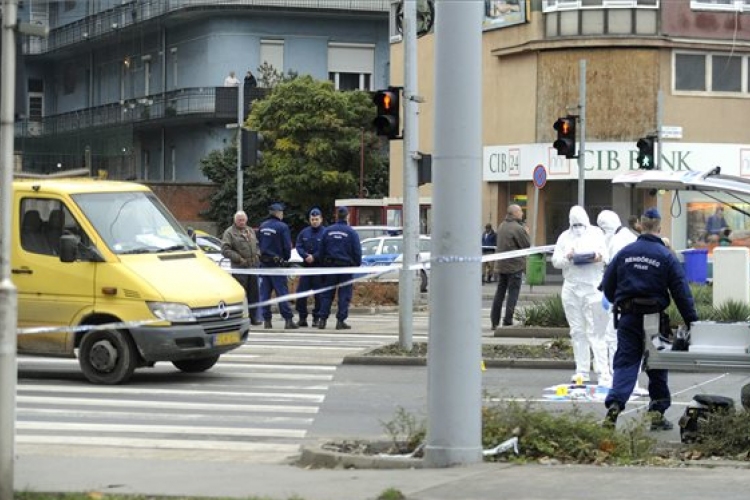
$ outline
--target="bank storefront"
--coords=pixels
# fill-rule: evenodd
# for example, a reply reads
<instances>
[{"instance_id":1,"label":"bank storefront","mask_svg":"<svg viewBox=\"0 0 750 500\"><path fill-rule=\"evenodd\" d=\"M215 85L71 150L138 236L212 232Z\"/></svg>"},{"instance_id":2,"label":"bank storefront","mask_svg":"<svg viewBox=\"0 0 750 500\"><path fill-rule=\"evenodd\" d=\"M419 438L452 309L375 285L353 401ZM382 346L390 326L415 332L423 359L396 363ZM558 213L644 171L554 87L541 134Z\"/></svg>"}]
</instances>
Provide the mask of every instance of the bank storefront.
<instances>
[{"instance_id":1,"label":"bank storefront","mask_svg":"<svg viewBox=\"0 0 750 500\"><path fill-rule=\"evenodd\" d=\"M586 144L584 177L585 187L585 207L593 224L600 210L607 208L615 210L624 221L629 215L642 213L644 207L659 204L665 221L665 233L671 237L675 248L682 249L706 240L705 224L717 207L717 200L701 193L685 192L673 201L671 193L643 192L620 187L613 188L611 181L617 175L639 169L636 162L637 150L634 143L608 142L592 142ZM568 227L568 210L578 199L578 160L561 158L549 144L521 144L504 146L487 146L483 148L483 180L488 183L498 206L490 208L498 211L501 220L507 202L522 202L530 221L534 220L531 201L535 192L532 182L533 171L537 165L545 166L548 181L540 192L538 243L554 243L558 235ZM670 142L664 141L660 155L659 165L662 170L683 171L700 171L720 166L722 173L750 178L750 144L729 144ZM737 211L725 210L726 224L740 235L742 231L750 231L750 218ZM726 197L719 196L720 200L738 202ZM750 206L738 205L749 213Z\"/></svg>"}]
</instances>

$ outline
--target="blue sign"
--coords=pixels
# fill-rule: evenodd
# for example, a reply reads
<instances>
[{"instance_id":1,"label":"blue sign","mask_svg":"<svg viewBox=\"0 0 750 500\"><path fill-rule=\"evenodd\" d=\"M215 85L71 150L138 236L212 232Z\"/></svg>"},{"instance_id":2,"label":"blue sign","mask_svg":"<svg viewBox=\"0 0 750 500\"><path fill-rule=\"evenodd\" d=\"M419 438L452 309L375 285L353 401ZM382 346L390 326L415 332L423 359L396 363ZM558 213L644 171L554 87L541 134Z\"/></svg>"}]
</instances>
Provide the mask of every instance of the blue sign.
<instances>
[{"instance_id":1,"label":"blue sign","mask_svg":"<svg viewBox=\"0 0 750 500\"><path fill-rule=\"evenodd\" d=\"M539 164L534 168L533 173L533 182L536 188L541 189L546 185L547 179L547 173L546 169L543 165Z\"/></svg>"}]
</instances>

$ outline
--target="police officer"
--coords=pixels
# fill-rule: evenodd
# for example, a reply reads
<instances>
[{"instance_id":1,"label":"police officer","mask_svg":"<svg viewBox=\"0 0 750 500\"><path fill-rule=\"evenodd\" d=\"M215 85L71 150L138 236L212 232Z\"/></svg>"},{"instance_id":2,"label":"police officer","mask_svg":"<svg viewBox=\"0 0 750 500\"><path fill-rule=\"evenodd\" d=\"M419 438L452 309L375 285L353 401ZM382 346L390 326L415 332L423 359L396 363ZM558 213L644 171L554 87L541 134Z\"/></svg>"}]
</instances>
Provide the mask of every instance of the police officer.
<instances>
[{"instance_id":1,"label":"police officer","mask_svg":"<svg viewBox=\"0 0 750 500\"><path fill-rule=\"evenodd\" d=\"M291 234L288 225L282 221L284 208L283 204L275 203L269 206L269 217L262 222L258 231L258 241L260 253L260 268L280 268L285 266L291 255ZM261 275L260 298L261 302L267 302L270 298L273 290L278 298L288 295L287 277L278 275ZM298 329L297 325L293 319L293 312L287 301L283 301L278 304L282 316L285 320L285 329ZM265 305L261 307L264 320L264 328L272 328L272 313L269 305Z\"/></svg>"},{"instance_id":2,"label":"police officer","mask_svg":"<svg viewBox=\"0 0 750 500\"><path fill-rule=\"evenodd\" d=\"M310 225L302 230L298 235L296 241L296 249L303 262L303 268L321 267L319 251L321 239L324 233L324 226L322 226L322 214L320 208L314 207L309 211L309 219ZM322 275L302 275L298 281L297 292L322 289ZM308 314L307 297L296 299L296 308L299 316L298 327L308 327L307 318ZM312 315L312 327L318 327L320 318L320 294L315 294Z\"/></svg>"},{"instance_id":3,"label":"police officer","mask_svg":"<svg viewBox=\"0 0 750 500\"><path fill-rule=\"evenodd\" d=\"M662 313L669 305L671 295L687 327L698 319L692 295L680 263L659 237L661 220L660 214L654 207L646 211L641 218L642 233L635 242L621 249L607 267L601 286L607 300L615 305L618 344L614 359L614 372L612 388L605 399L605 405L608 410L604 425L613 428L620 413L631 395L637 380L639 369L644 353L644 315ZM664 418L664 413L671 404L667 370L659 369L647 369L650 403L648 409L651 420L651 430L669 430L673 428L673 424Z\"/></svg>"},{"instance_id":4,"label":"police officer","mask_svg":"<svg viewBox=\"0 0 750 500\"><path fill-rule=\"evenodd\" d=\"M326 229L321 242L320 254L324 267L339 267L360 266L362 257L361 246L358 233L348 225L348 209L340 206L337 210L337 221ZM348 311L353 292L352 284L340 285L351 280L352 274L326 274L325 285L332 288L321 294L321 307L318 328L325 329L327 320L330 313L334 292L338 289L338 305L336 330L352 328L345 321L348 316Z\"/></svg>"}]
</instances>

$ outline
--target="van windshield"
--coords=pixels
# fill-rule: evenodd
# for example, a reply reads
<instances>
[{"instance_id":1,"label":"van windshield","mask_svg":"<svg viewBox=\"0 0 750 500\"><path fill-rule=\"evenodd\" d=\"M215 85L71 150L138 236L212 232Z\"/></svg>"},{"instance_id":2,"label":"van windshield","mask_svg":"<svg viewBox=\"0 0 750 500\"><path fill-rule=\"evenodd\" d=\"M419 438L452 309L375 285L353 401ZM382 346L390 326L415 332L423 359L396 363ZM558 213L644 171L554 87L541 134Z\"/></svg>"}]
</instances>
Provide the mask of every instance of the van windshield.
<instances>
[{"instance_id":1,"label":"van windshield","mask_svg":"<svg viewBox=\"0 0 750 500\"><path fill-rule=\"evenodd\" d=\"M145 192L108 192L78 194L71 196L91 223L106 245L116 254L154 253L189 250L196 250L197 246L153 193Z\"/></svg>"}]
</instances>

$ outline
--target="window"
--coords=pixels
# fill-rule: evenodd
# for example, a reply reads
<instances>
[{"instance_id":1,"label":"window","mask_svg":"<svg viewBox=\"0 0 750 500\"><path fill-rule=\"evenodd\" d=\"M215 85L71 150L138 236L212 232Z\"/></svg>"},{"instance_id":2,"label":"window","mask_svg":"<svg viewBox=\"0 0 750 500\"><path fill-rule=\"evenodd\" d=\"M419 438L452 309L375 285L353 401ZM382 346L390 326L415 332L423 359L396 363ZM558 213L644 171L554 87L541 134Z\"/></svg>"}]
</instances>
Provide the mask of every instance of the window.
<instances>
[{"instance_id":1,"label":"window","mask_svg":"<svg viewBox=\"0 0 750 500\"><path fill-rule=\"evenodd\" d=\"M54 256L59 255L60 237L64 234L73 234L81 237L81 241L88 245L89 240L81 228L68 210L59 200L39 198L26 198L21 201L21 230L20 239L22 248L31 253Z\"/></svg>"},{"instance_id":2,"label":"window","mask_svg":"<svg viewBox=\"0 0 750 500\"><path fill-rule=\"evenodd\" d=\"M750 97L750 56L725 53L682 53L676 52L673 56L673 90L685 92L708 92Z\"/></svg>"},{"instance_id":3,"label":"window","mask_svg":"<svg viewBox=\"0 0 750 500\"><path fill-rule=\"evenodd\" d=\"M691 0L690 7L694 10L704 10L725 11L750 12L750 0Z\"/></svg>"},{"instance_id":4,"label":"window","mask_svg":"<svg viewBox=\"0 0 750 500\"><path fill-rule=\"evenodd\" d=\"M398 9L400 0L391 0L390 8L389 21L389 33L391 42L400 42L402 39L402 35L398 29L397 21L398 13Z\"/></svg>"},{"instance_id":5,"label":"window","mask_svg":"<svg viewBox=\"0 0 750 500\"><path fill-rule=\"evenodd\" d=\"M265 63L273 67L274 69L283 74L284 70L284 40L261 40L260 45L260 62L262 66Z\"/></svg>"},{"instance_id":6,"label":"window","mask_svg":"<svg viewBox=\"0 0 750 500\"><path fill-rule=\"evenodd\" d=\"M35 121L39 122L42 121L43 114L44 94L44 87L43 80L39 79L29 79L27 83L28 95L28 119L31 121Z\"/></svg>"},{"instance_id":7,"label":"window","mask_svg":"<svg viewBox=\"0 0 750 500\"><path fill-rule=\"evenodd\" d=\"M585 9L618 8L659 8L659 0L544 0L542 6L543 13L566 10Z\"/></svg>"},{"instance_id":8,"label":"window","mask_svg":"<svg viewBox=\"0 0 750 500\"><path fill-rule=\"evenodd\" d=\"M328 49L328 61L329 79L334 82L336 90L372 90L372 77L374 70L374 44L360 44L330 43Z\"/></svg>"}]
</instances>

